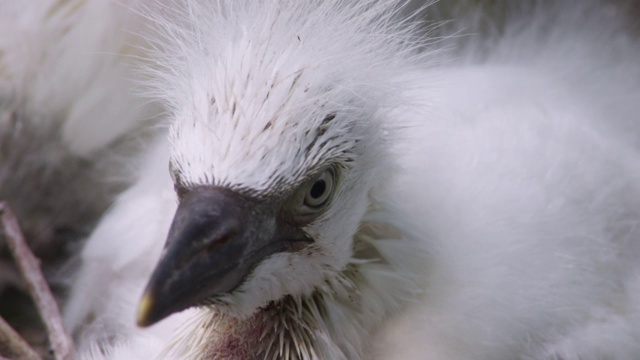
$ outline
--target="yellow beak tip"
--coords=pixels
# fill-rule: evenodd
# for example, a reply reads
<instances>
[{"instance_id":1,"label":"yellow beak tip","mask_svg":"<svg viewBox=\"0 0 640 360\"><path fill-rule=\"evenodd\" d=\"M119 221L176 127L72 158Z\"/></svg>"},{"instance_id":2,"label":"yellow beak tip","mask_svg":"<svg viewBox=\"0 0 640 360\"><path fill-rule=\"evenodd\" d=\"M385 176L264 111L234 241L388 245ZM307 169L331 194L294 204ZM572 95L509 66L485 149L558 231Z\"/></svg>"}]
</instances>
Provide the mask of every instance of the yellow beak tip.
<instances>
[{"instance_id":1,"label":"yellow beak tip","mask_svg":"<svg viewBox=\"0 0 640 360\"><path fill-rule=\"evenodd\" d=\"M149 316L154 302L153 298L150 294L146 293L143 297L139 303L138 307L137 316L137 322L138 326L145 327L150 325L149 320Z\"/></svg>"}]
</instances>

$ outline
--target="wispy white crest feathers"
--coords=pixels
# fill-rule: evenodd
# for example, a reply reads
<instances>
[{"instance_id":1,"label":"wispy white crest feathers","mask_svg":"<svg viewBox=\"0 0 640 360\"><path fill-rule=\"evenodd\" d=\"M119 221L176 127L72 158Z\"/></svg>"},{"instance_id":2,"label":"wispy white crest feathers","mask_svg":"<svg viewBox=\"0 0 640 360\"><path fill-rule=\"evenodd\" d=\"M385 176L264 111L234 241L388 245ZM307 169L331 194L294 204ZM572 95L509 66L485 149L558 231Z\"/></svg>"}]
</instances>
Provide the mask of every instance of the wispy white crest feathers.
<instances>
[{"instance_id":1,"label":"wispy white crest feathers","mask_svg":"<svg viewBox=\"0 0 640 360\"><path fill-rule=\"evenodd\" d=\"M290 184L322 162L318 155L332 156L326 148L335 153L347 153L351 141L366 140L369 136L358 136L358 121L345 121L352 118L371 123L377 122L375 109L391 105L402 84L396 76L424 63L426 56L415 51L419 43L414 37L416 27L397 25L396 18L397 6L390 2L365 1L354 4L339 1L317 2L290 2L276 6L268 1L244 2L219 1L210 3L188 2L178 15L186 24L168 25L165 39L177 39L164 46L159 69L156 90L175 112L171 135L175 150L171 156L175 171L185 183L211 183L245 187L261 191L275 184ZM235 165L247 159L246 154L252 154L252 161L260 160L259 168ZM326 127L327 133L318 137L325 120L333 118L335 125ZM273 133L290 140L291 146L274 143L278 138ZM374 124L363 124L362 128L375 128ZM191 166L182 166L188 160Z\"/></svg>"}]
</instances>

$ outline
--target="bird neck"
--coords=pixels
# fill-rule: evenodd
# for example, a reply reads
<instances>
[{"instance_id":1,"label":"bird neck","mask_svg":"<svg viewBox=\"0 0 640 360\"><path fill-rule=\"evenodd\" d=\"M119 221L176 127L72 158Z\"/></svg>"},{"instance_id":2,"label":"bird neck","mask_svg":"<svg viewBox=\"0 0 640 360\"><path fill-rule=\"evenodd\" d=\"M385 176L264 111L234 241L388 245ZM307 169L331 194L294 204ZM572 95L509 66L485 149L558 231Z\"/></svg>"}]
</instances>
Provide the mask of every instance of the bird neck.
<instances>
[{"instance_id":1,"label":"bird neck","mask_svg":"<svg viewBox=\"0 0 640 360\"><path fill-rule=\"evenodd\" d=\"M378 204L371 207L354 237L354 253L349 263L340 271L330 276L309 295L297 296L289 295L262 308L249 318L241 319L210 309L202 309L195 325L174 348L196 358L219 359L359 359L364 357L377 328L391 316L404 308L411 300L416 298L424 287L418 283L424 258L418 240L399 230L403 227L393 221L395 217Z\"/></svg>"}]
</instances>

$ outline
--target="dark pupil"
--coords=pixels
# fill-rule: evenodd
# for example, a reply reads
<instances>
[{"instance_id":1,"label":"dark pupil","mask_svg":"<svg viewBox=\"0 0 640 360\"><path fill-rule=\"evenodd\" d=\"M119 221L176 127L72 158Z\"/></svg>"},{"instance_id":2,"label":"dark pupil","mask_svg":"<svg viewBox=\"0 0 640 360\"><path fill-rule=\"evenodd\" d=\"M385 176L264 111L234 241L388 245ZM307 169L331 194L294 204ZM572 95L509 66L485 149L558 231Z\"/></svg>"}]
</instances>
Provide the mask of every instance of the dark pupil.
<instances>
[{"instance_id":1,"label":"dark pupil","mask_svg":"<svg viewBox=\"0 0 640 360\"><path fill-rule=\"evenodd\" d=\"M320 198L324 193L326 189L326 184L324 180L319 180L314 183L314 184L311 189L310 192L311 197L315 199Z\"/></svg>"}]
</instances>

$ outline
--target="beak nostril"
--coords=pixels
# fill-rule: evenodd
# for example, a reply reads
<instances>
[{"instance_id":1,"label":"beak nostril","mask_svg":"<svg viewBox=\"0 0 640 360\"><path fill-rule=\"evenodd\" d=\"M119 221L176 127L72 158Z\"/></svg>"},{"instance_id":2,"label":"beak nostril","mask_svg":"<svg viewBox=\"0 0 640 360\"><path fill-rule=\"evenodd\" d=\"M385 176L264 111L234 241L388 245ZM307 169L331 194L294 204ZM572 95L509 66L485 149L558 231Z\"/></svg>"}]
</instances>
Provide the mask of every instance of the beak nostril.
<instances>
[{"instance_id":1,"label":"beak nostril","mask_svg":"<svg viewBox=\"0 0 640 360\"><path fill-rule=\"evenodd\" d=\"M239 235L238 232L229 232L211 241L208 241L206 245L204 250L209 253L212 253L217 251L226 245L233 239L237 237Z\"/></svg>"}]
</instances>

